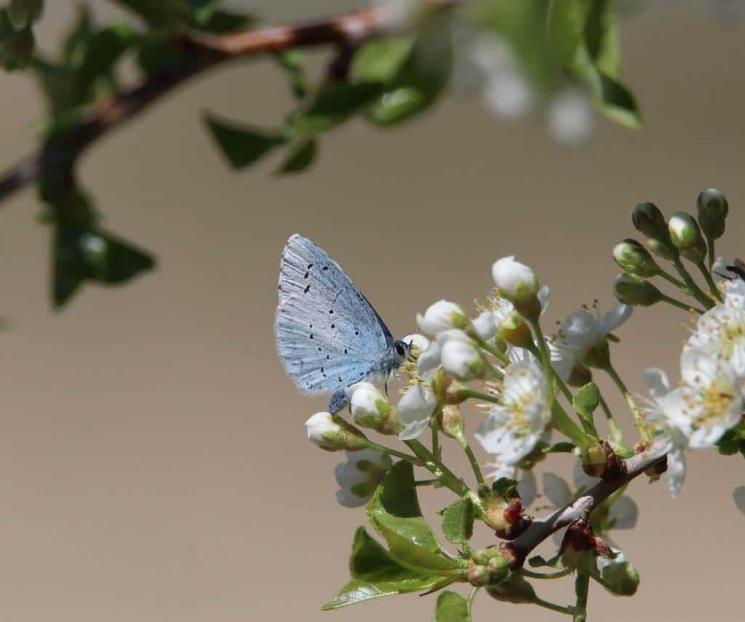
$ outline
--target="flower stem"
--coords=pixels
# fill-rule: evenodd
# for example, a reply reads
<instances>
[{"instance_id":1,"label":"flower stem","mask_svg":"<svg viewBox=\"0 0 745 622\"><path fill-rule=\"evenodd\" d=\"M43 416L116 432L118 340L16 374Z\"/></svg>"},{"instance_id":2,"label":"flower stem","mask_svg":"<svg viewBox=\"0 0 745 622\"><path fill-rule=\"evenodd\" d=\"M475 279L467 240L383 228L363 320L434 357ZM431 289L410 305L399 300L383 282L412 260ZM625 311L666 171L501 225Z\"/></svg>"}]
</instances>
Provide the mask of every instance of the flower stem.
<instances>
[{"instance_id":1,"label":"flower stem","mask_svg":"<svg viewBox=\"0 0 745 622\"><path fill-rule=\"evenodd\" d=\"M456 439L462 448L468 460L473 471L478 484L480 486L484 484L484 478L479 464L464 434L460 433L456 438Z\"/></svg>"},{"instance_id":2,"label":"flower stem","mask_svg":"<svg viewBox=\"0 0 745 622\"><path fill-rule=\"evenodd\" d=\"M716 259L715 246L715 240L709 236L706 236L707 247L708 263L708 267L710 271Z\"/></svg>"},{"instance_id":3,"label":"flower stem","mask_svg":"<svg viewBox=\"0 0 745 622\"><path fill-rule=\"evenodd\" d=\"M583 431L569 416L558 402L554 401L552 408L552 424L554 428L566 436L579 448L586 448L588 444L588 438Z\"/></svg>"},{"instance_id":4,"label":"flower stem","mask_svg":"<svg viewBox=\"0 0 745 622\"><path fill-rule=\"evenodd\" d=\"M424 467L428 470L445 486L460 496L466 495L470 490L466 484L460 479L428 450L422 443L414 439L404 441L422 462Z\"/></svg>"},{"instance_id":5,"label":"flower stem","mask_svg":"<svg viewBox=\"0 0 745 622\"><path fill-rule=\"evenodd\" d=\"M556 572L548 573L542 573L531 571L525 568L521 569L521 574L529 578L545 580L549 580L561 578L571 574L572 570L568 568Z\"/></svg>"},{"instance_id":6,"label":"flower stem","mask_svg":"<svg viewBox=\"0 0 745 622\"><path fill-rule=\"evenodd\" d=\"M575 613L574 608L570 607L563 606L544 600L537 596L535 596L532 602L537 605L555 612L560 613L567 615L574 615Z\"/></svg>"},{"instance_id":7,"label":"flower stem","mask_svg":"<svg viewBox=\"0 0 745 622\"><path fill-rule=\"evenodd\" d=\"M628 399L630 393L627 387L615 369L610 360L604 370L611 378L621 392L624 398Z\"/></svg>"},{"instance_id":8,"label":"flower stem","mask_svg":"<svg viewBox=\"0 0 745 622\"><path fill-rule=\"evenodd\" d=\"M500 401L497 397L474 389L469 388L465 388L460 390L460 394L464 396L468 399L472 398L493 403L500 403Z\"/></svg>"},{"instance_id":9,"label":"flower stem","mask_svg":"<svg viewBox=\"0 0 745 622\"><path fill-rule=\"evenodd\" d=\"M658 274L662 278L666 280L675 286L682 290L685 290L686 284L672 275L668 272L660 268Z\"/></svg>"},{"instance_id":10,"label":"flower stem","mask_svg":"<svg viewBox=\"0 0 745 622\"><path fill-rule=\"evenodd\" d=\"M722 302L721 294L714 280L710 271L706 266L703 261L697 263L698 268L704 277L706 281L710 291L712 295L717 301Z\"/></svg>"},{"instance_id":11,"label":"flower stem","mask_svg":"<svg viewBox=\"0 0 745 622\"><path fill-rule=\"evenodd\" d=\"M573 611L573 622L586 622L587 618L587 604L589 589L589 582L590 576L586 571L578 570L575 582L576 604Z\"/></svg>"},{"instance_id":12,"label":"flower stem","mask_svg":"<svg viewBox=\"0 0 745 622\"><path fill-rule=\"evenodd\" d=\"M689 294L693 296L699 303L703 305L706 310L714 306L714 303L698 286L679 258L674 260L674 264L678 272L685 282Z\"/></svg>"},{"instance_id":13,"label":"flower stem","mask_svg":"<svg viewBox=\"0 0 745 622\"><path fill-rule=\"evenodd\" d=\"M367 447L372 450L407 461L417 466L424 466L424 461L419 458L420 457L410 455L384 446L371 441L368 441Z\"/></svg>"},{"instance_id":14,"label":"flower stem","mask_svg":"<svg viewBox=\"0 0 745 622\"><path fill-rule=\"evenodd\" d=\"M704 311L693 306L677 300L673 298L661 293L661 301L665 302L675 307L683 310L687 312L694 311L700 315L704 313Z\"/></svg>"}]
</instances>

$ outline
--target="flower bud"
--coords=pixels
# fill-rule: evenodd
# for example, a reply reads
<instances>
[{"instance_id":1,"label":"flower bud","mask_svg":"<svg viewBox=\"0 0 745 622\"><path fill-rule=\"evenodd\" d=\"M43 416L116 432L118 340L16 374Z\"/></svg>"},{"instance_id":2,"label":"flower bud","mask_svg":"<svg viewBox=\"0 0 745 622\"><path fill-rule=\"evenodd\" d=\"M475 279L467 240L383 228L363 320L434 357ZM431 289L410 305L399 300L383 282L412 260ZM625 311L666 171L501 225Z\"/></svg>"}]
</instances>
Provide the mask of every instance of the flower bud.
<instances>
[{"instance_id":1,"label":"flower bud","mask_svg":"<svg viewBox=\"0 0 745 622\"><path fill-rule=\"evenodd\" d=\"M598 566L601 572L605 587L613 594L621 596L631 596L636 593L640 580L639 574L633 565L625 559L622 553L618 553L614 559L598 558Z\"/></svg>"},{"instance_id":2,"label":"flower bud","mask_svg":"<svg viewBox=\"0 0 745 622\"><path fill-rule=\"evenodd\" d=\"M368 382L359 382L348 389L351 395L350 406L353 420L357 425L375 430L387 434L396 434L399 427L396 414L388 400L375 386Z\"/></svg>"},{"instance_id":3,"label":"flower bud","mask_svg":"<svg viewBox=\"0 0 745 622\"><path fill-rule=\"evenodd\" d=\"M366 448L368 441L361 433L338 417L333 416L327 412L317 412L305 422L308 439L321 448L328 451L336 451L345 450L354 451Z\"/></svg>"},{"instance_id":4,"label":"flower bud","mask_svg":"<svg viewBox=\"0 0 745 622\"><path fill-rule=\"evenodd\" d=\"M470 340L466 341L459 338L452 338L446 340L441 347L441 357L443 369L456 378L464 381L484 377L487 370L487 364L479 350Z\"/></svg>"},{"instance_id":5,"label":"flower bud","mask_svg":"<svg viewBox=\"0 0 745 622\"><path fill-rule=\"evenodd\" d=\"M632 221L635 228L647 237L654 238L666 238L668 234L667 227L664 216L657 206L649 202L638 203L634 209L632 215Z\"/></svg>"},{"instance_id":6,"label":"flower bud","mask_svg":"<svg viewBox=\"0 0 745 622\"><path fill-rule=\"evenodd\" d=\"M692 249L703 241L698 223L688 214L684 212L677 212L671 216L668 224L668 228L671 241L678 249L683 250Z\"/></svg>"},{"instance_id":7,"label":"flower bud","mask_svg":"<svg viewBox=\"0 0 745 622\"><path fill-rule=\"evenodd\" d=\"M498 260L492 267L492 275L496 286L501 295L512 303L520 313L531 319L537 319L541 312L541 306L537 296L540 287L537 277L531 268L515 260L513 255Z\"/></svg>"},{"instance_id":8,"label":"flower bud","mask_svg":"<svg viewBox=\"0 0 745 622\"><path fill-rule=\"evenodd\" d=\"M486 589L489 595L499 601L508 602L515 604L529 604L535 602L536 595L534 590L530 584L519 574L511 573L507 579L496 585L488 585Z\"/></svg>"},{"instance_id":9,"label":"flower bud","mask_svg":"<svg viewBox=\"0 0 745 622\"><path fill-rule=\"evenodd\" d=\"M624 304L639 306L650 306L662 300L663 296L661 292L653 285L646 281L625 273L617 276L614 282L614 292L618 301Z\"/></svg>"},{"instance_id":10,"label":"flower bud","mask_svg":"<svg viewBox=\"0 0 745 622\"><path fill-rule=\"evenodd\" d=\"M638 241L631 239L626 239L614 246L613 253L614 259L621 269L628 273L641 278L649 278L658 274L660 270L650 253Z\"/></svg>"},{"instance_id":11,"label":"flower bud","mask_svg":"<svg viewBox=\"0 0 745 622\"><path fill-rule=\"evenodd\" d=\"M464 419L463 414L459 408L455 405L448 405L444 407L440 416L440 426L443 433L450 438L457 439L463 438L464 426Z\"/></svg>"},{"instance_id":12,"label":"flower bud","mask_svg":"<svg viewBox=\"0 0 745 622\"><path fill-rule=\"evenodd\" d=\"M461 329L465 328L469 325L469 320L460 306L452 302L445 300L441 300L431 305L425 312L424 315L417 314L417 323L421 331L431 336L435 336L443 331L456 328Z\"/></svg>"},{"instance_id":13,"label":"flower bud","mask_svg":"<svg viewBox=\"0 0 745 622\"><path fill-rule=\"evenodd\" d=\"M497 585L503 581L510 575L509 562L499 549L495 547L491 547L475 552L472 557L472 562L469 568L467 576L469 583L475 586Z\"/></svg>"},{"instance_id":14,"label":"flower bud","mask_svg":"<svg viewBox=\"0 0 745 622\"><path fill-rule=\"evenodd\" d=\"M728 202L724 195L718 190L711 188L700 193L697 199L697 206L698 220L702 229L707 237L713 240L720 238L723 234L725 230L725 223L728 212Z\"/></svg>"}]
</instances>

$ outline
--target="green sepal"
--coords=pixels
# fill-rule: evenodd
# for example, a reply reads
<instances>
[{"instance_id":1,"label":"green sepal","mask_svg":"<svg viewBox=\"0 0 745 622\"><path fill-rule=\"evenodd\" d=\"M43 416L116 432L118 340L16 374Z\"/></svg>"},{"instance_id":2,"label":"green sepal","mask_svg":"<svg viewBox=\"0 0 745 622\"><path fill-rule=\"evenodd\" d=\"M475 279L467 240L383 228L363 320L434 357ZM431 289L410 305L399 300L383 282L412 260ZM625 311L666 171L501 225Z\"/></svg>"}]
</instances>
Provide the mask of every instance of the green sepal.
<instances>
[{"instance_id":1,"label":"green sepal","mask_svg":"<svg viewBox=\"0 0 745 622\"><path fill-rule=\"evenodd\" d=\"M596 439L598 438L598 433L594 423L594 418L593 414L600 402L600 393L597 385L593 382L589 382L579 389L573 398L573 408L578 415L582 426L585 433Z\"/></svg>"},{"instance_id":2,"label":"green sepal","mask_svg":"<svg viewBox=\"0 0 745 622\"><path fill-rule=\"evenodd\" d=\"M464 497L456 501L445 509L442 513L443 520L442 529L444 535L446 539L455 544L462 545L469 542L473 534L473 528L475 511L474 510L474 505L470 498Z\"/></svg>"},{"instance_id":3,"label":"green sepal","mask_svg":"<svg viewBox=\"0 0 745 622\"><path fill-rule=\"evenodd\" d=\"M246 124L241 124L221 118L210 113L205 113L204 121L213 138L228 162L233 169L239 170L255 163L270 152L274 148L287 142L287 137L285 133L279 130L266 129Z\"/></svg>"},{"instance_id":4,"label":"green sepal","mask_svg":"<svg viewBox=\"0 0 745 622\"><path fill-rule=\"evenodd\" d=\"M469 602L462 596L455 592L447 591L440 594L437 600L435 613L434 622L470 622L471 619Z\"/></svg>"},{"instance_id":5,"label":"green sepal","mask_svg":"<svg viewBox=\"0 0 745 622\"><path fill-rule=\"evenodd\" d=\"M455 574L465 566L461 563L444 555L433 533L423 517L418 503L412 464L402 461L397 463L390 469L382 483L378 487L367 507L368 520L376 530L387 542L390 556L401 565L419 573L448 575Z\"/></svg>"}]
</instances>

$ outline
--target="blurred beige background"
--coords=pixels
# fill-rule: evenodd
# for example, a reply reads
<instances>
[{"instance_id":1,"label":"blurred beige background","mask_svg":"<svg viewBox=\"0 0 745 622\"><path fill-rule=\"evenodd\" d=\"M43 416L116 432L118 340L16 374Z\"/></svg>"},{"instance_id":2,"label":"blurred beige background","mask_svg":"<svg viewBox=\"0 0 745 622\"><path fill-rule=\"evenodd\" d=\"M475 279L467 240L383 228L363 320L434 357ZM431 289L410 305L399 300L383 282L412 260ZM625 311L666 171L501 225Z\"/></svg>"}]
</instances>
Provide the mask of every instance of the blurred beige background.
<instances>
[{"instance_id":1,"label":"blurred beige background","mask_svg":"<svg viewBox=\"0 0 745 622\"><path fill-rule=\"evenodd\" d=\"M730 256L743 252L745 181L743 177L745 22L719 19L701 3L655 3L624 22L625 74L642 103L647 126L637 133L600 121L589 143L579 149L558 148L538 121L498 122L475 100L452 100L401 131L380 132L355 123L325 138L319 163L310 174L287 180L271 177L272 162L244 174L231 174L200 127L198 114L203 108L256 122L273 122L289 102L284 82L266 63L235 64L181 89L156 108L94 147L82 172L112 230L141 243L159 255L159 270L120 290L87 287L62 314L51 314L47 297L49 231L35 222L40 208L30 189L4 204L0 217L0 311L13 327L0 335L0 374L4 386L0 427L0 619L18 622L231 622L280 619L327 620L431 619L434 599L407 595L322 615L320 605L347 579L346 555L364 512L336 506L332 468L341 457L319 451L305 440L303 421L323 404L297 394L276 360L272 330L278 257L289 233L302 232L332 252L399 335L413 329L415 313L442 296L467 304L487 293L491 261L513 252L532 265L553 291L550 323L592 298L611 304L612 244L631 233L630 210L638 200L655 200L664 210L692 209L698 191L710 185L725 190L732 206L728 237L721 250ZM634 599L615 599L595 587L590 595L592 620L741 620L745 517L734 508L730 491L745 480L743 460L703 453L690 456L689 478L679 499L671 500L665 486L636 481L631 489L641 508L639 529L615 535L642 575L641 589ZM617 360L630 384L641 390L641 369L654 363L675 372L685 317L658 308L637 313L623 330ZM32 148L40 107L35 84L22 77L1 75L0 166ZM490 601L485 595L476 604L476 619L550 620L557 614ZM257 2L269 18L330 13L350 2ZM54 38L74 3L51 3L41 36ZM571 585L539 586L541 593L569 603Z\"/></svg>"}]
</instances>

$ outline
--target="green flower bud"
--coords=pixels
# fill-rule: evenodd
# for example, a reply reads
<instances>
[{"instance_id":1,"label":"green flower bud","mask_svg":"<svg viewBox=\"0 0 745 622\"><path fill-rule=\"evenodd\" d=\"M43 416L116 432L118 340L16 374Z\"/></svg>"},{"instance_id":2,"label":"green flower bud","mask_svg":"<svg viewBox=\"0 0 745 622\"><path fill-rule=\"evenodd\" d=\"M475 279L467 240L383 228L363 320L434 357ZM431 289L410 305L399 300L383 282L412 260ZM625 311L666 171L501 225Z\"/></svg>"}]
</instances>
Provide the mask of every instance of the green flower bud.
<instances>
[{"instance_id":1,"label":"green flower bud","mask_svg":"<svg viewBox=\"0 0 745 622\"><path fill-rule=\"evenodd\" d=\"M725 223L728 212L728 202L725 197L719 190L711 188L700 193L697 199L697 206L698 220L706 236L711 239L717 239L721 237L725 230Z\"/></svg>"},{"instance_id":2,"label":"green flower bud","mask_svg":"<svg viewBox=\"0 0 745 622\"><path fill-rule=\"evenodd\" d=\"M669 261L675 261L679 255L677 248L671 243L669 236L666 231L666 235L665 239L653 238L647 238L646 243L649 249L657 256Z\"/></svg>"},{"instance_id":3,"label":"green flower bud","mask_svg":"<svg viewBox=\"0 0 745 622\"><path fill-rule=\"evenodd\" d=\"M703 261L706 256L707 251L706 242L701 237L694 246L688 249L682 250L681 254L692 262L697 264Z\"/></svg>"},{"instance_id":4,"label":"green flower bud","mask_svg":"<svg viewBox=\"0 0 745 622\"><path fill-rule=\"evenodd\" d=\"M621 269L628 273L641 278L649 278L659 274L660 268L649 253L642 244L633 239L625 239L617 244L613 250L613 255L614 259Z\"/></svg>"},{"instance_id":5,"label":"green flower bud","mask_svg":"<svg viewBox=\"0 0 745 622\"><path fill-rule=\"evenodd\" d=\"M497 600L517 604L527 604L535 602L536 595L534 589L523 577L518 574L512 573L507 579L496 585L489 585L486 589L490 596Z\"/></svg>"},{"instance_id":6,"label":"green flower bud","mask_svg":"<svg viewBox=\"0 0 745 622\"><path fill-rule=\"evenodd\" d=\"M473 586L480 586L497 585L506 579L510 574L509 563L499 549L493 547L488 549L474 553L471 565L468 570L467 579Z\"/></svg>"},{"instance_id":7,"label":"green flower bud","mask_svg":"<svg viewBox=\"0 0 745 622\"><path fill-rule=\"evenodd\" d=\"M657 206L652 203L644 202L637 205L632 214L632 221L635 228L646 236L652 238L658 238L665 239L667 236L667 226L664 216Z\"/></svg>"},{"instance_id":8,"label":"green flower bud","mask_svg":"<svg viewBox=\"0 0 745 622\"><path fill-rule=\"evenodd\" d=\"M639 573L632 564L623 557L623 554L619 554L615 559L611 560L599 559L599 565L601 568L601 575L605 583L606 589L615 595L624 596L631 596L636 593L640 580Z\"/></svg>"},{"instance_id":9,"label":"green flower bud","mask_svg":"<svg viewBox=\"0 0 745 622\"><path fill-rule=\"evenodd\" d=\"M668 229L672 243L680 250L692 249L703 241L700 228L698 224L693 217L684 212L677 212L672 215L668 224Z\"/></svg>"},{"instance_id":10,"label":"green flower bud","mask_svg":"<svg viewBox=\"0 0 745 622\"><path fill-rule=\"evenodd\" d=\"M646 281L625 273L617 276L614 282L614 293L620 303L638 306L650 306L662 300L663 296L661 292L653 285Z\"/></svg>"}]
</instances>

